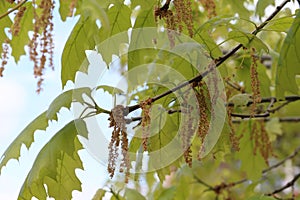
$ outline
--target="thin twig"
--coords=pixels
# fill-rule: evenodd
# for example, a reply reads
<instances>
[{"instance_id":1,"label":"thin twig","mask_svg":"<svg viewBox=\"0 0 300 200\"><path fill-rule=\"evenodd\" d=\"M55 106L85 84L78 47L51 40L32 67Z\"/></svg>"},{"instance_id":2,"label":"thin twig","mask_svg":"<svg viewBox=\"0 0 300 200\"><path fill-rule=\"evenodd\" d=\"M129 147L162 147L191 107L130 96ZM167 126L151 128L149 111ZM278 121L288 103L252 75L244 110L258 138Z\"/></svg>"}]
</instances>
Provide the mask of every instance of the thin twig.
<instances>
[{"instance_id":1,"label":"thin twig","mask_svg":"<svg viewBox=\"0 0 300 200\"><path fill-rule=\"evenodd\" d=\"M297 147L293 153L294 154L292 154L289 156L285 158L281 161L277 163L262 171L262 173L267 173L267 172L280 166L288 160L289 160L295 157L300 151L300 146L298 147Z\"/></svg>"},{"instance_id":2,"label":"thin twig","mask_svg":"<svg viewBox=\"0 0 300 200\"><path fill-rule=\"evenodd\" d=\"M281 122L300 122L300 117L281 117L283 118L278 118L278 121ZM255 119L259 121L261 121L259 120L266 122L270 121L273 118L262 118L258 119ZM235 119L231 121L233 122L232 123L238 124L246 120L241 120Z\"/></svg>"},{"instance_id":3,"label":"thin twig","mask_svg":"<svg viewBox=\"0 0 300 200\"><path fill-rule=\"evenodd\" d=\"M27 2L29 0L23 0L10 10L9 10L5 13L0 15L0 20L6 16L7 16L11 13L19 8Z\"/></svg>"},{"instance_id":4,"label":"thin twig","mask_svg":"<svg viewBox=\"0 0 300 200\"><path fill-rule=\"evenodd\" d=\"M283 191L284 190L290 187L293 187L295 183L300 177L300 173L298 173L293 179L282 187L276 190L271 193L266 194L266 196L272 196Z\"/></svg>"},{"instance_id":5,"label":"thin twig","mask_svg":"<svg viewBox=\"0 0 300 200\"><path fill-rule=\"evenodd\" d=\"M214 63L215 61L215 67L213 68L209 68L205 71L203 72L199 75L193 78L188 81L184 82L177 86L159 95L152 98L152 102L154 102L178 90L192 83L200 82L203 78L207 76L209 73L222 64L229 58L236 53L239 49L243 47L243 45L239 44L228 53L221 57L213 61ZM291 1L292 0L285 0L281 5L277 6L274 12L261 24L251 33L255 35L261 31L268 23L268 22L274 18L287 3ZM140 108L140 104L138 104L131 106L127 107L128 111L131 112L135 110Z\"/></svg>"}]
</instances>

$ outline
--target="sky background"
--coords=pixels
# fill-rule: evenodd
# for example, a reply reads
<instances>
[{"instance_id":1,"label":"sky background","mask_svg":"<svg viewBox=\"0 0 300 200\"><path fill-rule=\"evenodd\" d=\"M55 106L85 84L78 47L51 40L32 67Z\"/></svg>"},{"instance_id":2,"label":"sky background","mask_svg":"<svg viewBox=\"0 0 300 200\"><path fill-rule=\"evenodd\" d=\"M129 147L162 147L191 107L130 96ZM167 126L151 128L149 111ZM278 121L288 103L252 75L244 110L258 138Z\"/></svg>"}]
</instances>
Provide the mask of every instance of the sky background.
<instances>
[{"instance_id":1,"label":"sky background","mask_svg":"<svg viewBox=\"0 0 300 200\"><path fill-rule=\"evenodd\" d=\"M18 64L15 63L13 59L10 59L4 71L4 77L0 78L0 89L1 93L0 104L0 154L2 155L8 146L27 125L40 114L46 110L54 98L59 95L62 91L60 79L60 75L61 65L60 60L63 48L70 33L78 18L68 18L66 23L61 21L58 14L58 6L57 4L54 13L54 39L55 43L54 56L54 62L55 70L47 69L45 72L45 80L42 87L43 91L39 94L35 93L37 81L33 76L33 63L29 60L27 56L22 56ZM6 166L2 169L0 177L0 199L9 199L7 200L17 199L21 187L39 151L43 146L51 137L74 117L71 111L64 108L60 111L58 122L51 122L47 131L35 131L35 141L32 145L29 152L23 144L21 151L21 157L19 161L15 160L10 160ZM74 191L73 196L75 200L91 199L97 190L103 185L107 178L106 166L97 161L94 156L85 150L79 152L84 165L85 171L77 170L76 173L82 183L83 192ZM71 88L73 85L69 83L67 88Z\"/></svg>"}]
</instances>

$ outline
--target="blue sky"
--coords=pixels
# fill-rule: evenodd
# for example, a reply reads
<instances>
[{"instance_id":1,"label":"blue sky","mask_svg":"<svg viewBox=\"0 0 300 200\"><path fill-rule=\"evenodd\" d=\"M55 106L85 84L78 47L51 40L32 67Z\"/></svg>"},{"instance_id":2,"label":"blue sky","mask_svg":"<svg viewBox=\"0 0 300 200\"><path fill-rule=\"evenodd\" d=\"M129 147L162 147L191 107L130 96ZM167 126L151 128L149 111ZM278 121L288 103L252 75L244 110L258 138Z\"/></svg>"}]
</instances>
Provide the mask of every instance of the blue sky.
<instances>
[{"instance_id":1,"label":"blue sky","mask_svg":"<svg viewBox=\"0 0 300 200\"><path fill-rule=\"evenodd\" d=\"M35 92L37 80L33 76L33 63L29 61L28 56L22 56L20 62L16 65L11 58L4 72L4 76L0 80L0 89L1 93L0 104L0 139L1 143L0 148L0 154L2 155L7 147L17 136L34 118L47 109L54 98L61 93L60 72L61 67L60 60L62 51L65 43L72 29L78 18L69 18L64 24L59 18L56 7L54 17L54 30L55 52L54 58L55 70L47 69L43 86L43 90L40 95ZM51 122L47 131L37 131L35 134L35 142L32 146L29 151L23 146L21 152L21 157L19 161L13 160L9 161L8 165L2 169L0 179L0 199L17 199L19 191L27 175L38 152L42 147L53 135L57 131L63 127L69 121L74 118L73 113L66 109L62 109L60 113L58 122ZM106 174L106 166L97 161L92 155L85 150L79 152L84 164L85 171L78 170L76 173L82 182L83 192L73 192L74 199L78 200L83 199L91 199L97 189L101 187L108 176ZM71 88L73 84L68 84Z\"/></svg>"}]
</instances>

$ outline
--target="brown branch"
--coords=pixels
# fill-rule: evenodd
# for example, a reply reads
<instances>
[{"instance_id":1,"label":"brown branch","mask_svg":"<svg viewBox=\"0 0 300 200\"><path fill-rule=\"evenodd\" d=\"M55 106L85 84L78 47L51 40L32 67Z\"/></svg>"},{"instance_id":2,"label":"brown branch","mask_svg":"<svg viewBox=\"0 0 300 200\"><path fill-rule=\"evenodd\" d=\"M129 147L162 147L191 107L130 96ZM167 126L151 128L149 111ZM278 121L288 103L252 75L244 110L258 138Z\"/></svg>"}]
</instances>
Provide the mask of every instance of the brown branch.
<instances>
[{"instance_id":1,"label":"brown branch","mask_svg":"<svg viewBox=\"0 0 300 200\"><path fill-rule=\"evenodd\" d=\"M278 118L278 121L283 123L286 122L300 122L300 117L281 117L283 118ZM261 119L257 119L257 120L261 120L265 122L267 122L271 120L273 118L265 118ZM246 120L232 120L233 123L238 124Z\"/></svg>"},{"instance_id":2,"label":"brown branch","mask_svg":"<svg viewBox=\"0 0 300 200\"><path fill-rule=\"evenodd\" d=\"M152 98L152 102L154 102L178 90L192 83L199 82L205 77L212 71L216 68L220 66L222 64L229 58L235 54L239 49L243 47L243 45L239 44L228 53L221 57L215 60L214 59L215 65L215 67L209 68L208 69L197 76L193 78L188 81L184 82L170 90L167 91L159 95ZM284 0L281 5L277 6L274 12L260 25L251 33L255 35L261 31L268 23L268 22L274 18L287 3L291 1L292 0ZM137 105L129 106L127 108L130 113L131 112L141 107L140 106L139 104L135 104Z\"/></svg>"},{"instance_id":3,"label":"brown branch","mask_svg":"<svg viewBox=\"0 0 300 200\"><path fill-rule=\"evenodd\" d=\"M7 16L11 13L19 8L27 2L29 0L23 0L10 10L9 10L5 13L0 15L0 20L6 16Z\"/></svg>"},{"instance_id":4,"label":"brown branch","mask_svg":"<svg viewBox=\"0 0 300 200\"><path fill-rule=\"evenodd\" d=\"M294 186L295 182L300 178L300 173L296 174L298 175L295 175L293 179L282 187L276 190L271 193L266 194L266 196L272 196L276 194L281 192L286 189Z\"/></svg>"},{"instance_id":5,"label":"brown branch","mask_svg":"<svg viewBox=\"0 0 300 200\"><path fill-rule=\"evenodd\" d=\"M300 151L300 146L298 147L297 147L293 153L294 154L292 154L281 161L277 163L262 171L262 173L266 173L271 170L276 168L283 164L288 160L293 159Z\"/></svg>"}]
</instances>

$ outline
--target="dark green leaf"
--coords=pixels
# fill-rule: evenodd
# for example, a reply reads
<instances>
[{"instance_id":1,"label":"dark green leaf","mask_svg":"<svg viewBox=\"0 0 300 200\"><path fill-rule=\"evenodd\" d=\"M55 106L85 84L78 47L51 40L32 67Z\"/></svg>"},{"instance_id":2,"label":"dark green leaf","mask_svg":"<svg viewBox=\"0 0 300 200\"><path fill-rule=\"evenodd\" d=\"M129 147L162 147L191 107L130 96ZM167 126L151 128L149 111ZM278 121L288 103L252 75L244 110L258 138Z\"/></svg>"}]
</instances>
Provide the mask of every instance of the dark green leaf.
<instances>
[{"instance_id":1,"label":"dark green leaf","mask_svg":"<svg viewBox=\"0 0 300 200\"><path fill-rule=\"evenodd\" d=\"M34 134L36 130L45 130L48 126L48 120L46 116L46 112L44 112L41 114L28 125L17 137L10 145L6 150L2 156L1 159L0 168L0 172L1 174L1 169L5 166L10 159L18 159L20 156L20 150L23 143L28 149L29 149L31 145L34 141Z\"/></svg>"}]
</instances>

